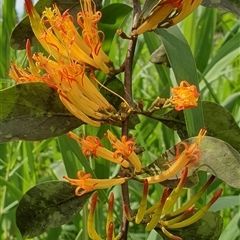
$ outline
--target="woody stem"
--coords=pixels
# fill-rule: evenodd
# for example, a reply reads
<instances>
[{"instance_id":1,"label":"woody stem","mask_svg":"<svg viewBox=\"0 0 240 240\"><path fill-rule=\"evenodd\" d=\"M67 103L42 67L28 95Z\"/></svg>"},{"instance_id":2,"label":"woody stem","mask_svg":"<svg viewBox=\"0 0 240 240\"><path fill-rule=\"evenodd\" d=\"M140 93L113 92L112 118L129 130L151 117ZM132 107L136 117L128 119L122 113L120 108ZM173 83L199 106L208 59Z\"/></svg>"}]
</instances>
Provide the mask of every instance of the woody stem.
<instances>
[{"instance_id":1,"label":"woody stem","mask_svg":"<svg viewBox=\"0 0 240 240\"><path fill-rule=\"evenodd\" d=\"M132 98L132 69L134 54L136 46L137 40L137 36L129 41L129 44L126 58L124 64L124 96L125 100L129 103L130 106L134 106L134 104ZM127 240L127 236L129 223L125 216L124 207L123 210L122 220L121 233L121 240ZM129 195L129 191L128 184L126 181L122 186L122 196L123 206L126 205L130 209ZM139 15L141 11L140 5L140 1L138 0L134 0L133 3L133 26L135 25ZM122 124L122 135L128 136L129 128L129 119L127 118ZM120 171L120 175L123 171Z\"/></svg>"}]
</instances>

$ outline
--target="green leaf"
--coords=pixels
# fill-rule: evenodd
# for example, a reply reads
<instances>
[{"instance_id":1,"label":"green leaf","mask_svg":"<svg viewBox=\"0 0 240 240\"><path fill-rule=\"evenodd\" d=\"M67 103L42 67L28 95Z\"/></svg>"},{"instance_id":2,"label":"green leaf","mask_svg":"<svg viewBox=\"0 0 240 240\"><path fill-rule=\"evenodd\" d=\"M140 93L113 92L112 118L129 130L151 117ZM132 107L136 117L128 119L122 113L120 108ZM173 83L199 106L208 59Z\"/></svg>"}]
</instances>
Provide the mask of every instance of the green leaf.
<instances>
[{"instance_id":1,"label":"green leaf","mask_svg":"<svg viewBox=\"0 0 240 240\"><path fill-rule=\"evenodd\" d=\"M240 212L238 212L231 220L227 226L222 233L219 239L220 240L226 240L228 239L239 240L240 238L239 224L240 220Z\"/></svg>"},{"instance_id":2,"label":"green leaf","mask_svg":"<svg viewBox=\"0 0 240 240\"><path fill-rule=\"evenodd\" d=\"M116 77L114 76L112 77L108 77L104 83L104 87L101 87L100 90L101 94L108 100L106 101L110 102L112 106L113 105L115 109L119 110L120 108L120 106L123 101L120 97L123 97L124 91L124 87L123 83ZM111 91L115 92L113 93L108 90L109 88ZM118 97L116 94L118 94ZM105 87L107 88L104 88Z\"/></svg>"},{"instance_id":3,"label":"green leaf","mask_svg":"<svg viewBox=\"0 0 240 240\"><path fill-rule=\"evenodd\" d=\"M203 0L201 4L202 5L208 7L212 7L220 9L226 9L224 10L229 11L239 17L240 17L240 1L238 0L221 0L217 1L213 0Z\"/></svg>"},{"instance_id":4,"label":"green leaf","mask_svg":"<svg viewBox=\"0 0 240 240\"><path fill-rule=\"evenodd\" d=\"M139 23L141 23L151 15L153 11L157 6L160 2L161 4L161 0L146 0L143 7L142 11L139 17Z\"/></svg>"},{"instance_id":5,"label":"green leaf","mask_svg":"<svg viewBox=\"0 0 240 240\"><path fill-rule=\"evenodd\" d=\"M128 5L120 3L114 3L116 4L111 4L105 7L101 10L102 14L102 18L98 24L98 28L103 31L105 36L104 38L103 49L106 54L110 51L110 49L112 42L117 30L120 26L129 13L132 11L132 8Z\"/></svg>"},{"instance_id":6,"label":"green leaf","mask_svg":"<svg viewBox=\"0 0 240 240\"><path fill-rule=\"evenodd\" d=\"M168 29L156 29L155 32L159 35L164 46L171 66L178 84L183 80L187 80L191 84L195 85L199 89L196 65L190 48L185 38L177 26L174 26ZM196 135L201 128L205 125L204 122L201 101L196 108L188 109L184 111L185 118L188 134L188 136L192 136Z\"/></svg>"},{"instance_id":7,"label":"green leaf","mask_svg":"<svg viewBox=\"0 0 240 240\"><path fill-rule=\"evenodd\" d=\"M206 101L202 101L205 126L207 130L207 135L220 139L228 143L240 153L240 129L232 115L222 106L212 102ZM183 113L182 111L172 110L167 113L162 115L157 115L155 112L151 117L160 121L170 128L177 131L181 139L187 138L186 128Z\"/></svg>"},{"instance_id":8,"label":"green leaf","mask_svg":"<svg viewBox=\"0 0 240 240\"><path fill-rule=\"evenodd\" d=\"M185 240L218 240L222 230L223 222L223 221L220 215L214 212L207 211L204 216L196 222L186 227L180 229L174 230L167 230L173 234L173 235L178 236ZM156 228L154 229L162 236L164 240L169 240L169 238L164 235L161 230L162 229Z\"/></svg>"},{"instance_id":9,"label":"green leaf","mask_svg":"<svg viewBox=\"0 0 240 240\"><path fill-rule=\"evenodd\" d=\"M203 153L199 160L199 165L189 168L189 173L190 175L196 171L204 171L210 173L220 179L226 183L230 186L236 188L240 188L240 180L239 182L240 175L240 154L233 148L227 143L221 140L207 136L205 136L201 142L199 147ZM188 144L193 143L197 138L190 138L184 142Z\"/></svg>"},{"instance_id":10,"label":"green leaf","mask_svg":"<svg viewBox=\"0 0 240 240\"><path fill-rule=\"evenodd\" d=\"M0 142L6 142L14 140L27 140L32 141L41 140L52 137L61 135L80 126L83 122L78 119L67 110L60 100L56 91L52 89L43 83L38 82L36 83L28 83L18 84L9 88L0 91L0 100L1 104L0 119L1 126L0 133Z\"/></svg>"},{"instance_id":11,"label":"green leaf","mask_svg":"<svg viewBox=\"0 0 240 240\"><path fill-rule=\"evenodd\" d=\"M13 49L18 50L25 49L27 39L30 39L31 45L35 45L39 44L32 30L28 16L26 16L15 28L12 33L10 41L10 45ZM68 9L69 9L69 13L74 17L75 21L75 25L77 25L76 18L77 14L80 10L81 9L80 5L79 0L63 0L65 1L59 0L40 0L36 3L35 7L38 13L41 15L43 11L44 11L46 7L51 7L56 3L61 13L62 13ZM97 9L100 9L102 0L94 0L95 3L97 7Z\"/></svg>"},{"instance_id":12,"label":"green leaf","mask_svg":"<svg viewBox=\"0 0 240 240\"><path fill-rule=\"evenodd\" d=\"M42 183L32 188L24 194L18 205L16 212L16 222L19 229L21 233L24 238L29 238L34 237L44 232L49 228L55 228L60 226L71 220L72 217L81 211L83 207L93 192L90 192L79 197L76 196L74 192L76 187L70 185L70 183L62 181L51 181Z\"/></svg>"},{"instance_id":13,"label":"green leaf","mask_svg":"<svg viewBox=\"0 0 240 240\"><path fill-rule=\"evenodd\" d=\"M218 211L228 208L236 206L239 206L240 202L240 197L239 195L237 196L223 196L218 199L210 208L210 210L215 212Z\"/></svg>"}]
</instances>

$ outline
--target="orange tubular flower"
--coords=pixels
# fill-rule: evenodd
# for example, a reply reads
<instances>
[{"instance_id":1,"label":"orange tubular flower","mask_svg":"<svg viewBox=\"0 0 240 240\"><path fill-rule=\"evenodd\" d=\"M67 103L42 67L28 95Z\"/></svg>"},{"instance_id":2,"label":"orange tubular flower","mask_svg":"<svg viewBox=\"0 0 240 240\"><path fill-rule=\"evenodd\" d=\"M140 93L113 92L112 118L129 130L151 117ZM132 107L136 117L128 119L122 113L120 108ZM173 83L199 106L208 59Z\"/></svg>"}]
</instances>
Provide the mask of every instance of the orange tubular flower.
<instances>
[{"instance_id":1,"label":"orange tubular flower","mask_svg":"<svg viewBox=\"0 0 240 240\"><path fill-rule=\"evenodd\" d=\"M63 176L64 179L68 180L71 184L72 185L76 185L77 187L75 191L76 196L80 196L88 192L99 189L103 189L111 187L116 185L121 184L125 182L125 178L111 179L92 179L92 178L91 174L86 174L82 171L78 171L77 175L78 177L78 179L72 179L66 176Z\"/></svg>"},{"instance_id":2,"label":"orange tubular flower","mask_svg":"<svg viewBox=\"0 0 240 240\"><path fill-rule=\"evenodd\" d=\"M196 86L192 85L191 85L186 81L182 81L179 87L174 87L172 90L173 96L168 100L176 107L174 108L178 111L188 108L196 107L197 106L197 102L200 95L197 91L197 90Z\"/></svg>"},{"instance_id":3,"label":"orange tubular flower","mask_svg":"<svg viewBox=\"0 0 240 240\"><path fill-rule=\"evenodd\" d=\"M141 170L141 162L140 160L134 151L135 147L134 138L127 140L127 136L123 136L120 142L108 129L106 136L112 145L114 149L117 149L114 154L114 158L119 158L121 155L124 159L128 159L131 162L134 167L136 172L140 172Z\"/></svg>"},{"instance_id":4,"label":"orange tubular flower","mask_svg":"<svg viewBox=\"0 0 240 240\"><path fill-rule=\"evenodd\" d=\"M149 184L160 182L164 181L176 175L183 170L185 166L189 166L189 164L194 164L194 165L198 164L199 159L202 155L202 151L198 147L201 141L205 135L206 133L206 129L201 129L197 137L196 142L192 143L193 144L188 145L184 142L181 142L177 145L176 150L176 156L174 160L173 161L173 165L163 172L158 175L152 176L151 176L144 179L147 179ZM180 153L179 154L180 148L182 145L185 149Z\"/></svg>"},{"instance_id":5,"label":"orange tubular flower","mask_svg":"<svg viewBox=\"0 0 240 240\"><path fill-rule=\"evenodd\" d=\"M72 138L79 142L82 146L81 149L83 153L87 158L92 156L97 157L101 157L107 160L120 165L126 168L129 168L129 164L126 160L121 157L115 158L113 152L110 151L102 146L99 138L97 137L92 136L88 136L84 139L85 138L81 138L72 132L69 132L68 135Z\"/></svg>"},{"instance_id":6,"label":"orange tubular flower","mask_svg":"<svg viewBox=\"0 0 240 240\"><path fill-rule=\"evenodd\" d=\"M178 23L188 16L190 14L201 4L202 0L163 0L156 4L146 18L141 19L141 25L135 30L133 30L132 35L139 35L147 31L150 31L156 29L157 27L160 28L169 27Z\"/></svg>"},{"instance_id":7,"label":"orange tubular flower","mask_svg":"<svg viewBox=\"0 0 240 240\"><path fill-rule=\"evenodd\" d=\"M102 45L104 40L104 34L103 32L98 30L97 24L100 20L102 15L100 11L96 11L96 6L93 0L86 0L84 2L80 1L83 11L79 12L78 17L78 23L83 30L82 32L83 38L86 43L89 47L92 55L95 62L102 71L106 74L111 74L110 71L113 70L113 65L108 56L104 53L102 49ZM92 4L94 7L94 9L92 9Z\"/></svg>"}]
</instances>

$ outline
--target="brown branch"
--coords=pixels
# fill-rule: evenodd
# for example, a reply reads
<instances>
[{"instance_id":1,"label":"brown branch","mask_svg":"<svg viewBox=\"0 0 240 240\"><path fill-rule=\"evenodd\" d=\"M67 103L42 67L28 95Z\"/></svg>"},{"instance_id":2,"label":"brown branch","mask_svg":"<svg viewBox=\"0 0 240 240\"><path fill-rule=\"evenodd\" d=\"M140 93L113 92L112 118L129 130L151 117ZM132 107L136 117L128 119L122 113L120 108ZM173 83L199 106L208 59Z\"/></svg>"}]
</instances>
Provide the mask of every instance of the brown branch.
<instances>
[{"instance_id":1,"label":"brown branch","mask_svg":"<svg viewBox=\"0 0 240 240\"><path fill-rule=\"evenodd\" d=\"M137 41L137 37L130 39L126 58L124 65L124 96L125 100L129 103L130 106L134 106L134 104L132 98L132 69L134 54L136 46ZM129 223L127 219L126 218L124 210L124 205L128 206L129 210L130 208L129 193L128 183L126 181L122 186L122 193L123 209L122 224L121 231L120 236L121 234L121 240L127 240L128 229ZM135 26L136 22L141 10L140 5L140 1L138 0L134 0L133 3L133 26ZM122 124L122 135L128 136L129 130L129 122L128 117Z\"/></svg>"}]
</instances>

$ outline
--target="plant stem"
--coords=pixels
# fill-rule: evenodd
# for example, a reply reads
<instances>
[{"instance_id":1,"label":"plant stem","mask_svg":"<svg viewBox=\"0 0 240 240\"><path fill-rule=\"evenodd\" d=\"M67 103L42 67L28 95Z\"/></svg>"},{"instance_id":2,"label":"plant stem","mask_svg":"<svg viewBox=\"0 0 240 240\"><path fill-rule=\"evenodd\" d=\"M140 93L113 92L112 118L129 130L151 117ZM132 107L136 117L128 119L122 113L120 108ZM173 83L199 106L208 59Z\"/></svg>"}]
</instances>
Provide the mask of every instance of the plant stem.
<instances>
[{"instance_id":1,"label":"plant stem","mask_svg":"<svg viewBox=\"0 0 240 240\"><path fill-rule=\"evenodd\" d=\"M125 100L130 104L128 105L134 106L134 104L132 98L132 69L134 54L136 46L137 41L137 37L130 39L126 59L124 65L124 96ZM128 184L126 181L122 186L122 195L123 207L122 224L121 231L120 235L122 240L127 240L128 230L129 223L125 216L124 207L124 205L127 205L131 210L130 206L129 197L129 191ZM138 0L134 0L133 3L133 26L135 26L139 15L141 10L140 5L140 1ZM128 117L122 124L122 135L128 136L129 128L129 122Z\"/></svg>"}]
</instances>

